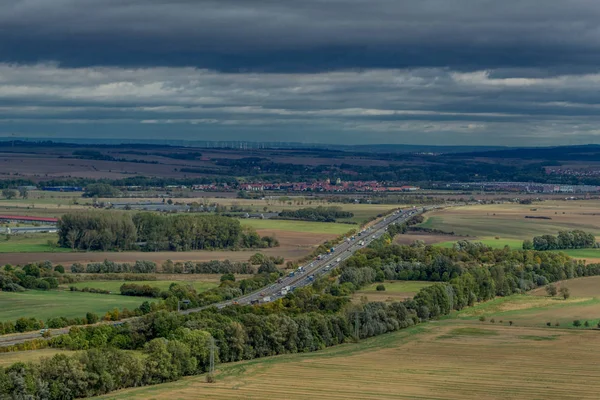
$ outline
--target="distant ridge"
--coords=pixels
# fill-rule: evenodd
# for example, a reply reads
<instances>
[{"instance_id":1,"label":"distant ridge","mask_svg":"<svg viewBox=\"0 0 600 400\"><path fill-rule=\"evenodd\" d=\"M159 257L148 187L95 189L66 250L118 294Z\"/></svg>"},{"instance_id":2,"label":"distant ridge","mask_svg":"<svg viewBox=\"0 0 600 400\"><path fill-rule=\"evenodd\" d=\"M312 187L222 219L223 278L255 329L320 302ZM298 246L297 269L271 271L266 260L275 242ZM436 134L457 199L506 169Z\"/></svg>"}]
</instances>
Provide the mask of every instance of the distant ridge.
<instances>
[{"instance_id":1,"label":"distant ridge","mask_svg":"<svg viewBox=\"0 0 600 400\"><path fill-rule=\"evenodd\" d=\"M55 138L51 139L0 137L0 147L17 146L99 146L142 145L148 147L187 147L210 148L249 149L316 149L357 152L380 153L414 153L418 152L429 153L456 153L477 152L510 149L510 147L496 146L446 146L424 145L396 144L348 145L291 142L271 142L184 140L136 139L105 139L83 138Z\"/></svg>"}]
</instances>

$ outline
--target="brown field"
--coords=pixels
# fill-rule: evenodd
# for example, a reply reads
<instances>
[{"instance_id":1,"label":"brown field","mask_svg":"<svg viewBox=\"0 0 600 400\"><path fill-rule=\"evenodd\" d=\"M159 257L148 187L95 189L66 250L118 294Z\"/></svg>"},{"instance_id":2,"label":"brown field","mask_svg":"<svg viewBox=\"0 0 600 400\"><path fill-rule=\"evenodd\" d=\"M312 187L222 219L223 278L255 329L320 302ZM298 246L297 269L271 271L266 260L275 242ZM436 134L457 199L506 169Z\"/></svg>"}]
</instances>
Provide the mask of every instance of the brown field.
<instances>
[{"instance_id":1,"label":"brown field","mask_svg":"<svg viewBox=\"0 0 600 400\"><path fill-rule=\"evenodd\" d=\"M600 364L594 355L600 350L600 337L597 332L553 329L499 326L481 328L468 324L442 322L429 324L352 344L340 346L316 353L276 357L223 366L217 371L216 383L206 384L204 376L187 378L180 381L157 386L126 390L102 397L106 399L314 399L547 399L597 399L600 388Z\"/></svg>"},{"instance_id":2,"label":"brown field","mask_svg":"<svg viewBox=\"0 0 600 400\"><path fill-rule=\"evenodd\" d=\"M146 260L153 261L159 264L169 259L175 262L180 261L193 261L197 262L215 260L247 261L251 255L258 251L269 256L280 256L288 260L293 260L301 258L307 255L321 243L325 241L336 237L337 235L300 232L266 230L258 230L259 235L269 235L274 234L280 242L280 247L267 249L235 251L200 251L178 252L93 252L59 253L4 253L0 256L2 264L9 263L15 265L22 265L27 263L48 260L52 262L68 265L77 262L81 263L100 262L106 259L117 262L134 262L138 260Z\"/></svg>"},{"instance_id":3,"label":"brown field","mask_svg":"<svg viewBox=\"0 0 600 400\"><path fill-rule=\"evenodd\" d=\"M542 234L556 234L561 230L567 230L580 229L600 236L600 200L566 201L550 200L530 205L523 205L511 203L488 205L479 205L449 208L425 214L427 219L423 226L440 229L448 232L453 231L458 234L481 237L492 237L499 236L503 238L523 239ZM552 219L528 219L524 216L544 216Z\"/></svg>"},{"instance_id":4,"label":"brown field","mask_svg":"<svg viewBox=\"0 0 600 400\"><path fill-rule=\"evenodd\" d=\"M555 283L558 288L565 286L569 288L571 296L576 297L593 297L595 298L600 297L600 276L592 276L590 277L585 277L562 281ZM530 292L530 294L537 296L548 296L544 287L541 287Z\"/></svg>"}]
</instances>

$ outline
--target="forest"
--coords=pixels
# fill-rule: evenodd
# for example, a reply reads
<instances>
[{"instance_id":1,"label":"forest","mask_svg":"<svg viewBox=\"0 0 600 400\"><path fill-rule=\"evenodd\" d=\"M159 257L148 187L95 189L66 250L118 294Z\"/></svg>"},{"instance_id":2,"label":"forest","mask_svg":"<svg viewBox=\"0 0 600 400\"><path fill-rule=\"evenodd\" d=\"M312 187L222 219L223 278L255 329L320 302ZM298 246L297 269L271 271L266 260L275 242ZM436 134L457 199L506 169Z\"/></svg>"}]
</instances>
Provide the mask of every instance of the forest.
<instances>
[{"instance_id":1,"label":"forest","mask_svg":"<svg viewBox=\"0 0 600 400\"><path fill-rule=\"evenodd\" d=\"M280 354L315 351L327 347L353 340L357 321L359 338L365 338L405 328L496 297L519 293L563 279L600 274L600 264L585 265L563 254L530 250L493 249L480 243L460 241L452 248L441 248L416 244L412 246L391 245L389 236L385 235L369 247L360 251L333 270L331 275L317 278L311 286L299 288L277 301L261 306L235 306L222 309L210 308L186 315L159 310L122 324L73 328L70 333L50 339L49 346L82 351L73 355L60 354L36 364L16 364L0 370L0 394L17 398L31 396L39 398L66 399L104 394L121 388L165 382L207 371L210 337L218 341L218 362L230 362ZM439 282L419 291L413 299L388 304L380 302L352 304L349 295L365 285L385 279L419 279ZM218 288L197 295L193 288L176 284L171 286L165 304L188 298L196 304L207 304L228 296L235 296L267 285L279 277L280 273L258 273L252 278L237 282L225 278ZM130 350L141 351L145 357L134 356ZM128 290L146 290L131 285Z\"/></svg>"},{"instance_id":2,"label":"forest","mask_svg":"<svg viewBox=\"0 0 600 400\"><path fill-rule=\"evenodd\" d=\"M275 247L279 244L276 238L267 236L261 237L252 228L241 225L237 219L215 215L163 215L146 212L135 213L101 212L71 213L63 215L58 222L59 245L76 250L89 250L111 251L139 249L149 251L180 251L222 249Z\"/></svg>"},{"instance_id":3,"label":"forest","mask_svg":"<svg viewBox=\"0 0 600 400\"><path fill-rule=\"evenodd\" d=\"M339 206L327 207L319 206L317 207L311 207L294 210L284 210L279 213L279 217L283 219L292 219L309 221L330 222L336 222L337 219L342 218L351 218L355 215L352 212L344 211Z\"/></svg>"},{"instance_id":4,"label":"forest","mask_svg":"<svg viewBox=\"0 0 600 400\"><path fill-rule=\"evenodd\" d=\"M597 246L594 234L585 232L580 230L575 230L571 231L560 231L557 236L549 235L536 236L531 240L525 240L523 243L523 249L527 250L532 249L541 251L548 250L564 250L569 249L592 248Z\"/></svg>"}]
</instances>

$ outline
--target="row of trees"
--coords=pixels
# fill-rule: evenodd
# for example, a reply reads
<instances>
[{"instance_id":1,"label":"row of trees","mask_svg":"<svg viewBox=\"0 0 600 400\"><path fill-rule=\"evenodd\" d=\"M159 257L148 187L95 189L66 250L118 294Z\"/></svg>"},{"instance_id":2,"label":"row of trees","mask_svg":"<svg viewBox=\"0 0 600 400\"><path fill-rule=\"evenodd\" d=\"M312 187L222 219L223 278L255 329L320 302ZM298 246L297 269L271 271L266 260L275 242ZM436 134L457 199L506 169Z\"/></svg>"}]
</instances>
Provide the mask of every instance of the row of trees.
<instances>
[{"instance_id":1,"label":"row of trees","mask_svg":"<svg viewBox=\"0 0 600 400\"><path fill-rule=\"evenodd\" d=\"M495 296L502 296L525 291L556 281L584 276L600 275L600 264L585 265L582 261L576 261L561 253L504 249L493 249L483 244L466 241L460 241L451 249L430 246L416 247L392 245L383 245L386 234L380 239L373 242L373 246L358 253L344 262L340 269L340 283L347 283L353 288L359 288L370 283L387 279L408 279L446 282L451 283L465 278L469 284L469 291L477 301L487 300ZM458 300L458 304L465 303ZM457 293L455 298L460 297Z\"/></svg>"},{"instance_id":2,"label":"row of trees","mask_svg":"<svg viewBox=\"0 0 600 400\"><path fill-rule=\"evenodd\" d=\"M134 214L102 211L104 212L93 212L66 214L59 220L59 246L68 247L74 250L130 250L139 248L149 251L158 251L162 250L177 251L241 248L261 248L278 246L278 241L273 237L261 237L251 228L246 226L242 227L239 221L232 218L214 215L203 215L191 214L171 216L145 212Z\"/></svg>"},{"instance_id":3,"label":"row of trees","mask_svg":"<svg viewBox=\"0 0 600 400\"><path fill-rule=\"evenodd\" d=\"M140 273L147 274L156 272L156 263L151 261L137 260L134 264L124 263L117 263L106 259L104 262L98 263L90 263L84 266L83 264L75 263L71 266L71 273L92 273L96 274L103 273Z\"/></svg>"},{"instance_id":4,"label":"row of trees","mask_svg":"<svg viewBox=\"0 0 600 400\"><path fill-rule=\"evenodd\" d=\"M53 268L52 264L48 262L44 262L38 264L34 263L26 265L22 267L16 267L6 264L0 274L0 290L8 292L21 292L26 289L45 290L56 289L58 285L64 281L64 267L58 265Z\"/></svg>"},{"instance_id":5,"label":"row of trees","mask_svg":"<svg viewBox=\"0 0 600 400\"><path fill-rule=\"evenodd\" d=\"M585 232L580 230L574 230L572 231L560 231L557 236L549 235L536 236L531 240L525 240L523 243L523 250L537 250L541 251L548 250L560 250L569 249L590 248L597 247L594 234Z\"/></svg>"},{"instance_id":6,"label":"row of trees","mask_svg":"<svg viewBox=\"0 0 600 400\"><path fill-rule=\"evenodd\" d=\"M317 207L304 208L296 210L285 210L279 213L280 218L310 221L329 222L334 222L340 218L350 218L354 216L353 212L343 211L340 206L328 207L319 206Z\"/></svg>"},{"instance_id":7,"label":"row of trees","mask_svg":"<svg viewBox=\"0 0 600 400\"><path fill-rule=\"evenodd\" d=\"M59 355L37 364L19 364L0 370L0 395L18 397L33 396L62 399L103 394L119 388L164 382L207 371L210 337L219 342L217 358L220 362L230 362L280 354L313 351L355 339L353 333L357 330L360 339L408 327L423 320L441 316L495 296L518 292L561 279L600 274L600 265L586 265L574 261L563 254L493 248L463 241L451 249L389 245L385 237L354 256L334 271L340 280L319 277L311 287L299 288L281 299L261 307L239 306L220 310L213 308L186 315L163 311L154 312L120 326L100 325L71 330L69 334L53 338L50 342L52 347L86 351L71 356ZM439 275L441 281L419 291L414 299L392 304L378 303L352 304L347 296L355 290L390 273L398 274L410 268L425 272L428 279ZM178 284L171 285L168 298L163 302L168 305L184 299L192 300L194 306L247 292L266 285L280 277L278 273L263 273L239 282L223 278L221 286L198 295L191 287ZM130 358L124 350L144 350L144 358ZM36 382L31 385L18 385L19 381Z\"/></svg>"}]
</instances>

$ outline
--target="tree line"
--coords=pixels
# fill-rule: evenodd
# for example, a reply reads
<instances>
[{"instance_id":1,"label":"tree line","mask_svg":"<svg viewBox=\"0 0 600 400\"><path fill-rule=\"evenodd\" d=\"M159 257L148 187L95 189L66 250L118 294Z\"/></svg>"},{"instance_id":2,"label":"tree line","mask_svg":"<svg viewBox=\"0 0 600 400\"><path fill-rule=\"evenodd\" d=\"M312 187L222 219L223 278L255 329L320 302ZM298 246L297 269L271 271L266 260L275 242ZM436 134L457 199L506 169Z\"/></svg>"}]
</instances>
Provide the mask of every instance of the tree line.
<instances>
[{"instance_id":1,"label":"tree line","mask_svg":"<svg viewBox=\"0 0 600 400\"><path fill-rule=\"evenodd\" d=\"M328 222L336 222L337 219L344 218L350 218L354 216L353 212L343 211L340 206L327 207L319 206L317 207L311 207L294 210L284 210L279 213L279 217L283 219L289 219L309 221Z\"/></svg>"},{"instance_id":2,"label":"tree line","mask_svg":"<svg viewBox=\"0 0 600 400\"><path fill-rule=\"evenodd\" d=\"M196 250L275 247L279 244L276 238L267 236L261 237L250 227L242 226L237 219L214 215L198 215L194 214L178 215L163 215L146 212L133 214L103 211L65 214L58 221L59 245L76 250L96 250L107 251L140 249L148 251L185 251Z\"/></svg>"},{"instance_id":3,"label":"tree line","mask_svg":"<svg viewBox=\"0 0 600 400\"><path fill-rule=\"evenodd\" d=\"M525 240L523 243L523 249L526 250L532 250L531 249L540 251L549 250L562 250L569 249L592 248L597 247L597 246L594 234L585 232L581 230L573 230L571 231L560 231L557 236L549 235L544 235L533 237L533 240Z\"/></svg>"},{"instance_id":4,"label":"tree line","mask_svg":"<svg viewBox=\"0 0 600 400\"><path fill-rule=\"evenodd\" d=\"M71 329L70 333L49 340L52 347L83 351L74 355L60 354L36 364L17 364L0 370L0 395L17 397L37 396L53 399L66 399L104 394L121 388L167 382L189 375L206 372L208 365L209 343L211 336L218 342L218 362L231 362L281 354L314 351L356 339L353 334L357 329L359 338L365 338L404 328L492 298L526 290L562 279L600 274L600 264L585 265L559 253L490 248L482 244L460 241L454 248L448 249L425 246L418 247L392 245L383 237L371 247L362 250L333 271L336 280L326 276L317 278L312 286L299 288L278 300L263 306L236 306L223 309L210 308L187 315L164 311L153 312L121 325L100 325ZM363 285L407 270L419 272L419 277L440 281L431 286L421 289L413 299L387 304L381 302L352 304L348 296ZM163 303L171 306L179 300L189 299L200 305L230 295L238 295L269 284L279 277L278 273L263 273L239 282L224 279L219 288L199 294L191 287L179 284L171 285L169 297ZM141 350L146 355L142 358L131 356L125 350ZM25 381L36 383L29 385L18 384Z\"/></svg>"}]
</instances>

